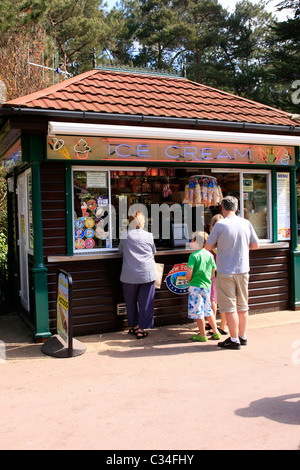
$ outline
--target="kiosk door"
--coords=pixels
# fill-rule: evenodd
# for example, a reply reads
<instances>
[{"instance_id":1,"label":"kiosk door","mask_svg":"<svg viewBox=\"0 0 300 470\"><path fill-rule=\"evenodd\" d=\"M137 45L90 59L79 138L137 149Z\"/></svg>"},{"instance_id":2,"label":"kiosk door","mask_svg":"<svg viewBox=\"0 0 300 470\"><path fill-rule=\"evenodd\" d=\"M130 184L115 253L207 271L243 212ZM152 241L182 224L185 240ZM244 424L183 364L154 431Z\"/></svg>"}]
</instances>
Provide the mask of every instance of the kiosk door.
<instances>
[{"instance_id":1,"label":"kiosk door","mask_svg":"<svg viewBox=\"0 0 300 470\"><path fill-rule=\"evenodd\" d=\"M19 249L19 277L20 281L19 283L20 289L19 293L22 306L29 312L29 285L28 262L29 235L28 230L28 213L29 215L28 204L27 177L26 172L19 176L17 181L18 197L18 221L19 237L18 241Z\"/></svg>"}]
</instances>

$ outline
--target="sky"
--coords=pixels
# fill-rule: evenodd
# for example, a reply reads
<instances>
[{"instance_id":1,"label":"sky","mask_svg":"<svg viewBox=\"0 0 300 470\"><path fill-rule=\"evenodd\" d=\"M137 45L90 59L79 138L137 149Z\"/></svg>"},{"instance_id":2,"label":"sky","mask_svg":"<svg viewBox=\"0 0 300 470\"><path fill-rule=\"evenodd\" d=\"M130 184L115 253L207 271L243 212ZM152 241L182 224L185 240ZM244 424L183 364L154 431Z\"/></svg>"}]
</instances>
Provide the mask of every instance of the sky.
<instances>
[{"instance_id":1,"label":"sky","mask_svg":"<svg viewBox=\"0 0 300 470\"><path fill-rule=\"evenodd\" d=\"M276 5L281 1L279 0L270 0L267 5L266 7L267 11L269 11L276 15L279 20L285 20L288 12L286 11L278 12L276 9ZM235 4L239 1L231 0L219 0L219 3L221 3L223 7L231 11L234 10ZM259 0L251 0L253 4L259 3Z\"/></svg>"},{"instance_id":2,"label":"sky","mask_svg":"<svg viewBox=\"0 0 300 470\"><path fill-rule=\"evenodd\" d=\"M281 21L285 20L289 11L287 10L281 12L277 12L276 9L276 5L278 4L280 0L270 0L266 8L269 11L273 13L277 16L278 20L282 20ZM223 7L231 11L234 10L234 5L240 0L219 0L219 3L221 3ZM107 4L108 5L108 9L112 8L117 2L117 0L104 0ZM251 0L254 4L259 2L261 0Z\"/></svg>"}]
</instances>

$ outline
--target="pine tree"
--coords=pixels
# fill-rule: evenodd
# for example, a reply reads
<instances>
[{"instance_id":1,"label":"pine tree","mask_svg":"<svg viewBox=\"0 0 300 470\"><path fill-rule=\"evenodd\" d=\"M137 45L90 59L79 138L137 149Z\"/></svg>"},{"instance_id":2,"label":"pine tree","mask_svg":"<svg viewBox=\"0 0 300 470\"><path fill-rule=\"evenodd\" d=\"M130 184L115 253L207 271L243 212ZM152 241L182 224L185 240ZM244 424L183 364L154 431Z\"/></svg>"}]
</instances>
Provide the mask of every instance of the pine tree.
<instances>
[{"instance_id":1,"label":"pine tree","mask_svg":"<svg viewBox=\"0 0 300 470\"><path fill-rule=\"evenodd\" d=\"M300 79L300 5L299 1L285 0L278 4L278 10L287 9L291 11L286 21L276 22L270 33L269 39L270 51L268 55L269 67L269 71L266 78L272 97L272 104L277 107L299 114L299 103L297 98L293 99L295 95L294 89L297 87L297 83Z\"/></svg>"}]
</instances>

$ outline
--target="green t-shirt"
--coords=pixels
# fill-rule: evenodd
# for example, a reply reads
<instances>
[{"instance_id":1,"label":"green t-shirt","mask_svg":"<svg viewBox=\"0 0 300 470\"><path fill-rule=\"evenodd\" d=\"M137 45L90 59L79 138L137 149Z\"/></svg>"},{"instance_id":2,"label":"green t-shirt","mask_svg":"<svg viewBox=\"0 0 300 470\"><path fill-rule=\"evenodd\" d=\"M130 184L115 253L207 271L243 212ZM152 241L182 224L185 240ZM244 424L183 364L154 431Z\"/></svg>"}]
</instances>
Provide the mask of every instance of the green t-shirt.
<instances>
[{"instance_id":1,"label":"green t-shirt","mask_svg":"<svg viewBox=\"0 0 300 470\"><path fill-rule=\"evenodd\" d=\"M193 274L190 282L189 283L190 286L206 288L210 288L211 284L212 270L216 268L216 267L213 255L205 249L201 249L196 251L190 255L187 266L193 269Z\"/></svg>"}]
</instances>

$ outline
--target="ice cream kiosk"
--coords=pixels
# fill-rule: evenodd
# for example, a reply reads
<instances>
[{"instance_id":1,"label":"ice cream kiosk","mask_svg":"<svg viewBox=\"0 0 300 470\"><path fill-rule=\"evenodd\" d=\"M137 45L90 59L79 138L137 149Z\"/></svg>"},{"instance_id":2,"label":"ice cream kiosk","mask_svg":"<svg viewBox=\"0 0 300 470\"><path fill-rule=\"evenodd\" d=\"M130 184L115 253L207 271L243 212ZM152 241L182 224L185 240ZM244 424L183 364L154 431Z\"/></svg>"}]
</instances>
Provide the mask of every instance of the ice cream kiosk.
<instances>
[{"instance_id":1,"label":"ice cream kiosk","mask_svg":"<svg viewBox=\"0 0 300 470\"><path fill-rule=\"evenodd\" d=\"M156 291L154 318L156 326L187 323L187 300L184 270L190 252L188 243L200 219L207 232L212 216L219 212L222 197L231 194L239 199L239 216L250 220L260 239L260 250L250 252L249 310L253 313L300 309L300 289L297 280L300 268L300 256L298 248L296 187L299 161L300 127L288 113L176 76L130 70L94 69L33 94L5 103L0 110L0 154L3 164L7 166L9 238L7 274L10 303L32 330L36 341L42 341L56 332L57 271L62 270L70 274L73 281L73 327L75 336L121 330L127 324L120 278L122 258L118 251L119 236L128 228L130 210L142 206L146 213L146 229L153 233L157 251L155 260L165 265L162 287Z\"/></svg>"}]
</instances>

